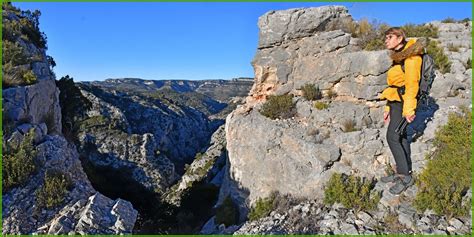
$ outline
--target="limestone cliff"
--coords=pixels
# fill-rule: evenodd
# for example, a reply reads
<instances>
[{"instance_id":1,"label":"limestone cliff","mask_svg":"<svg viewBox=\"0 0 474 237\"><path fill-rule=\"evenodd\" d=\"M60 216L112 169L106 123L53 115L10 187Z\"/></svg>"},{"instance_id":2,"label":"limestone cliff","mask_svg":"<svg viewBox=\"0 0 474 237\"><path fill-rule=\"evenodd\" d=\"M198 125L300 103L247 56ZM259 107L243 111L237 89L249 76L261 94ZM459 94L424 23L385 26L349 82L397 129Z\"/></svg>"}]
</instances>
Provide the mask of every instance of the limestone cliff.
<instances>
[{"instance_id":1,"label":"limestone cliff","mask_svg":"<svg viewBox=\"0 0 474 237\"><path fill-rule=\"evenodd\" d=\"M386 86L386 73L391 64L387 51L361 51L350 34L345 32L345 25L351 18L346 8L337 6L327 6L318 8L295 9L269 12L259 18L258 25L260 29L258 48L252 63L255 73L255 81L245 105L239 107L226 118L226 135L228 155L228 173L224 178L218 204L229 194L235 202L240 204L241 221L245 219L248 209L259 198L264 198L276 191L282 194L289 194L297 198L322 200L325 184L333 173L355 174L367 178L378 178L382 176L392 156L385 140L386 129L382 120L384 102L378 100L378 95ZM438 71L431 95L436 102L420 109L418 120L407 130L413 135L413 127L424 126L424 135L411 143L414 172L419 172L426 162L425 156L431 149L435 129L446 122L448 112L458 110L460 105L471 106L471 70L460 64L471 57L471 24L447 24L432 22L439 27L440 35L438 40L447 52L449 42L457 41L462 49L457 53L448 54L449 60L455 60L451 72L443 75ZM296 105L296 113L292 118L271 120L258 112L269 95L280 95L288 93L294 95L293 101ZM329 107L321 110L315 108L313 103L302 98L301 86L310 83L320 88ZM388 188L378 187L383 193L381 207L403 210L403 205L392 203L398 198L388 195ZM282 233L259 231L241 231L240 233ZM347 131L346 127L349 122L355 131ZM410 206L410 221L415 221ZM417 192L413 189L407 193L412 196ZM432 118L427 124L425 118ZM327 233L335 233L333 228ZM343 233L357 233L352 231Z\"/></svg>"},{"instance_id":2,"label":"limestone cliff","mask_svg":"<svg viewBox=\"0 0 474 237\"><path fill-rule=\"evenodd\" d=\"M61 110L59 102L59 91L55 83L55 78L44 47L39 46L29 37L39 31L26 31L25 27L39 24L34 14L23 12L4 2L2 6L3 30L4 34L2 40L4 44L12 45L16 43L20 48L22 53L16 57L35 58L24 62L10 61L3 65L4 70L9 62L14 67L8 72L4 71L2 95L3 103L3 158L2 223L2 234L80 234L105 233L112 234L131 233L138 213L132 206L130 202L119 199L113 200L102 195L93 188L82 168L76 148L73 144L67 142L62 134L61 115ZM40 200L41 189L46 191L46 183L51 181L46 176L51 172L60 172L70 183L64 194L59 197L54 196L41 196L50 200L60 198L61 202L44 204ZM14 79L25 70L31 72L27 77L36 79L26 85L21 84L7 84L5 80L8 73L12 73ZM15 179L16 175L21 175L25 177L21 182L5 185L6 179ZM22 34L14 34L16 28L9 28L13 25L17 25L26 32L30 32L26 36ZM32 144L23 145L28 136L27 134L33 134ZM26 156L32 156L30 161Z\"/></svg>"}]
</instances>

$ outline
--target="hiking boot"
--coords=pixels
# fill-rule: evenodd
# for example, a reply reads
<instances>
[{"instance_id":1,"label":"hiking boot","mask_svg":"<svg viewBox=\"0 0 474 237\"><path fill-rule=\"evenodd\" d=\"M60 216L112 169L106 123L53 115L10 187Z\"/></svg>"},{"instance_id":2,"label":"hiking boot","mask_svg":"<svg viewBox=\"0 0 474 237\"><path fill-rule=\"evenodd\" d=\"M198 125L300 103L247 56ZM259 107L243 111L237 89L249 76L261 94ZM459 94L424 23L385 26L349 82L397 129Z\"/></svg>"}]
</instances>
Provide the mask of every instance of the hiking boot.
<instances>
[{"instance_id":1,"label":"hiking boot","mask_svg":"<svg viewBox=\"0 0 474 237\"><path fill-rule=\"evenodd\" d=\"M384 183L388 183L395 182L398 178L399 177L395 174L390 174L392 175L385 176L380 178L380 181Z\"/></svg>"},{"instance_id":2,"label":"hiking boot","mask_svg":"<svg viewBox=\"0 0 474 237\"><path fill-rule=\"evenodd\" d=\"M409 187L414 184L414 178L410 175L402 175L404 176L400 176L400 178L396 179L396 183L389 189L389 192L394 195L398 195L404 191Z\"/></svg>"}]
</instances>

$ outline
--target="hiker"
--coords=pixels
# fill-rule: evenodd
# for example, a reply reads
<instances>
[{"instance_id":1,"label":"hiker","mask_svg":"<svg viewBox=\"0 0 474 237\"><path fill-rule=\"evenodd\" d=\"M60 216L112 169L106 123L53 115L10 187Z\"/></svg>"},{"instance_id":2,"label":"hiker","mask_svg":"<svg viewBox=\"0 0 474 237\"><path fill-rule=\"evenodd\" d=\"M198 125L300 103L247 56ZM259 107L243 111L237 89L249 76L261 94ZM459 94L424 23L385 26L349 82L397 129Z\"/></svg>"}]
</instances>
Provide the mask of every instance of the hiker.
<instances>
[{"instance_id":1,"label":"hiker","mask_svg":"<svg viewBox=\"0 0 474 237\"><path fill-rule=\"evenodd\" d=\"M414 39L407 41L405 34L401 28L397 27L392 27L385 32L385 45L387 49L391 51L391 58L393 63L387 73L387 79L388 87L382 92L381 99L387 100L383 116L385 124L389 123L387 131L387 141L396 163L396 173L381 178L381 181L387 183L392 182L396 183L389 189L390 193L397 195L405 190L414 183L414 179L411 174L412 168L410 145L407 138L406 130L401 134L395 131L404 118L409 123L413 122L415 118L415 112L417 104L417 95L419 88L419 84L422 61L422 55L426 42L421 40L418 41Z\"/></svg>"}]
</instances>

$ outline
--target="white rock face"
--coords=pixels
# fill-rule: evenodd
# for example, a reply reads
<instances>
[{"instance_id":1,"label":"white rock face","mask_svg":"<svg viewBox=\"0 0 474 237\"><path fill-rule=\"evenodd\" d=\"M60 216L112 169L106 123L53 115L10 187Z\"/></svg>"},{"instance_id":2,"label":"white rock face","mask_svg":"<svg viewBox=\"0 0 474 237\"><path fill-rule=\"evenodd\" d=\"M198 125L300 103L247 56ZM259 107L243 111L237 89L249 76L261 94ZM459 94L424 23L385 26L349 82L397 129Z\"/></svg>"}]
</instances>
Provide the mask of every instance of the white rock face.
<instances>
[{"instance_id":1,"label":"white rock face","mask_svg":"<svg viewBox=\"0 0 474 237\"><path fill-rule=\"evenodd\" d=\"M76 147L72 144L67 142L62 134L61 111L59 100L59 91L55 83L55 77L50 69L45 50L23 40L18 36L17 42L24 48L26 56L40 56L42 60L26 65L20 65L32 70L37 79L36 84L6 88L2 89L3 106L4 124L10 131L4 133L3 142L15 147L23 141L26 133L31 130L34 137L33 145L37 152L36 158L34 158L37 168L24 183L9 190L3 190L2 201L2 234L76 234L111 233L115 234L126 233L131 233L137 217L137 212L130 203L119 199L114 201L96 192L92 186L83 170ZM63 202L54 207L48 208L40 206L37 200L37 191L44 185L45 173L51 171L62 172L71 182L71 188L66 191ZM102 201L96 203L83 213L77 206L86 203L90 196L95 193L94 197L100 197ZM81 213L89 217L87 226L81 224L78 217ZM14 13L3 12L10 19L20 20ZM113 221L109 224L102 222L104 218ZM58 217L57 213L69 213L68 215Z\"/></svg>"},{"instance_id":2,"label":"white rock face","mask_svg":"<svg viewBox=\"0 0 474 237\"><path fill-rule=\"evenodd\" d=\"M99 193L96 193L88 198L87 201L81 200L70 206L63 208L55 218L42 229L47 229L47 234L73 234L77 233L82 235L87 234L130 234L138 214L137 210L134 210L130 202L119 199L114 201L106 197Z\"/></svg>"},{"instance_id":3,"label":"white rock face","mask_svg":"<svg viewBox=\"0 0 474 237\"><path fill-rule=\"evenodd\" d=\"M391 64L386 50L372 52L362 51L353 45L356 40L342 30L342 22L347 21L347 11L337 7L324 7L316 9L294 9L267 13L259 19L260 35L259 47L252 62L255 73L255 82L245 105L239 107L226 118L226 135L229 161L221 190L218 205L228 194L240 207L241 221L245 219L248 209L259 198L264 198L274 191L300 198L322 199L325 183L334 172L352 174L368 178L380 178L389 164L395 164L385 139L386 131L382 117L384 102L378 100L378 95L386 86L386 73ZM426 164L425 155L433 150L432 142L436 129L446 123L448 113L458 111L461 105L471 106L472 70L466 68L462 61L467 61L471 54L471 24L447 24L439 23L440 33L439 41L453 64L451 72L443 75L438 71L431 95L435 101L428 106L422 106L417 113L417 120L408 128L409 136L417 129L425 133L411 144L412 150L413 172L420 172ZM296 105L296 113L293 118L282 120L271 120L258 113L268 95L280 95L288 93L294 95L293 101ZM335 98L321 100L330 106L320 111L314 107L313 102L304 100L300 88L307 83L316 84L325 96L330 90L337 94ZM355 233L352 226L345 224L337 228L340 233ZM447 49L448 43L459 43L459 53L449 53ZM308 18L300 18L311 12L314 23L308 23ZM414 220L401 215L401 221L407 223ZM346 132L348 123L354 127L356 131ZM340 22L329 27L327 22ZM392 205L392 200L385 200L388 206ZM412 190L409 196L414 197L416 190ZM252 233L277 233L273 232L247 232ZM318 21L327 18L331 21Z\"/></svg>"}]
</instances>

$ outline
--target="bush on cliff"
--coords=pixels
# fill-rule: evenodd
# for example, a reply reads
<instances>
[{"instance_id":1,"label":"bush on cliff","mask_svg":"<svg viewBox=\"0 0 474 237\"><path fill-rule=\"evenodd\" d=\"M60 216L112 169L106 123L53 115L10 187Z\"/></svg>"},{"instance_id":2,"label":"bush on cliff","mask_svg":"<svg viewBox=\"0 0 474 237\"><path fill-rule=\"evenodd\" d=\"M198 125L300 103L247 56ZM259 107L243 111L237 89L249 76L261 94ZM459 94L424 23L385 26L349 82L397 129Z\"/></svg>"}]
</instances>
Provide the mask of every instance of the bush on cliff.
<instances>
[{"instance_id":1,"label":"bush on cliff","mask_svg":"<svg viewBox=\"0 0 474 237\"><path fill-rule=\"evenodd\" d=\"M252 221L265 217L269 215L273 209L273 203L277 194L273 193L268 197L266 198L259 198L251 209L248 215L248 219Z\"/></svg>"},{"instance_id":2,"label":"bush on cliff","mask_svg":"<svg viewBox=\"0 0 474 237\"><path fill-rule=\"evenodd\" d=\"M66 175L60 171L53 171L49 170L45 173L44 180L44 184L36 192L37 203L39 208L45 208L50 209L63 203L69 189L71 188L72 184L70 180Z\"/></svg>"},{"instance_id":3,"label":"bush on cliff","mask_svg":"<svg viewBox=\"0 0 474 237\"><path fill-rule=\"evenodd\" d=\"M46 37L43 32L40 31L39 26L39 17L41 16L41 12L37 10L32 12L28 10L27 11L23 11L13 6L8 2L2 2L2 21L3 25L2 30L2 39L7 40L14 42L19 37L26 42L34 44L37 48L46 49ZM11 14L16 16L18 20L7 17Z\"/></svg>"},{"instance_id":4,"label":"bush on cliff","mask_svg":"<svg viewBox=\"0 0 474 237\"><path fill-rule=\"evenodd\" d=\"M438 38L438 28L430 24L422 25L411 24L407 24L401 27L404 31L406 35L406 37L417 37L434 38Z\"/></svg>"},{"instance_id":5,"label":"bush on cliff","mask_svg":"<svg viewBox=\"0 0 474 237\"><path fill-rule=\"evenodd\" d=\"M310 101L317 100L322 98L322 95L318 87L313 84L305 84L301 89L303 93L303 97L307 100Z\"/></svg>"},{"instance_id":6,"label":"bush on cliff","mask_svg":"<svg viewBox=\"0 0 474 237\"><path fill-rule=\"evenodd\" d=\"M67 75L56 81L56 85L60 91L59 98L59 103L61 108L62 126L62 131L66 138L70 141L76 141L77 139L76 135L79 131L79 120L87 116L86 112L92 107L92 103L86 98L82 94L79 89L75 84L72 77Z\"/></svg>"},{"instance_id":7,"label":"bush on cliff","mask_svg":"<svg viewBox=\"0 0 474 237\"><path fill-rule=\"evenodd\" d=\"M223 224L227 227L238 223L239 213L237 206L235 205L230 197L231 196L227 196L221 205L217 208L216 212L216 216L215 220L216 224Z\"/></svg>"},{"instance_id":8,"label":"bush on cliff","mask_svg":"<svg viewBox=\"0 0 474 237\"><path fill-rule=\"evenodd\" d=\"M350 29L351 36L359 39L358 44L363 50L367 50L371 51L374 50L379 50L384 49L383 38L383 32L387 29L389 25L375 21L369 22L368 19L363 19L358 22L352 22L348 28Z\"/></svg>"},{"instance_id":9,"label":"bush on cliff","mask_svg":"<svg viewBox=\"0 0 474 237\"><path fill-rule=\"evenodd\" d=\"M455 19L451 17L448 17L444 19L440 22L445 23L456 23L456 20Z\"/></svg>"},{"instance_id":10,"label":"bush on cliff","mask_svg":"<svg viewBox=\"0 0 474 237\"><path fill-rule=\"evenodd\" d=\"M319 110L323 110L329 108L329 104L325 103L325 102L318 101L314 103L314 107Z\"/></svg>"},{"instance_id":11,"label":"bush on cliff","mask_svg":"<svg viewBox=\"0 0 474 237\"><path fill-rule=\"evenodd\" d=\"M269 96L268 100L264 103L260 111L261 114L271 119L277 119L275 118L285 119L294 116L295 112L295 105L292 100L293 96L288 94L284 94L286 95L276 95Z\"/></svg>"},{"instance_id":12,"label":"bush on cliff","mask_svg":"<svg viewBox=\"0 0 474 237\"><path fill-rule=\"evenodd\" d=\"M41 14L38 10L33 12L29 11L23 11L13 6L8 2L2 2L2 48L3 52L2 63L3 75L2 80L2 84L5 88L10 86L27 85L35 83L37 78L36 77L31 69L31 63L44 60L42 53L33 53L32 51L28 51L25 49L32 44L39 49L46 49L46 36L39 29L39 18Z\"/></svg>"},{"instance_id":13,"label":"bush on cliff","mask_svg":"<svg viewBox=\"0 0 474 237\"><path fill-rule=\"evenodd\" d=\"M462 198L471 186L471 133L472 129L471 120L472 112L465 107L462 114L450 114L448 118L448 123L439 129L436 133L434 144L436 147L436 151L430 154L431 157L426 166L419 176L417 183L418 191L414 204L420 210L432 209L438 214L443 214L449 216L463 216L468 214L471 204L470 200L463 202Z\"/></svg>"},{"instance_id":14,"label":"bush on cliff","mask_svg":"<svg viewBox=\"0 0 474 237\"><path fill-rule=\"evenodd\" d=\"M334 173L327 184L325 189L325 193L324 202L329 205L336 203L340 203L347 208L355 209L356 211L365 210L371 210L375 209L381 197L380 193L376 193L372 192L373 187L374 189L375 184L374 180L370 181L359 177L353 176L349 176L342 174Z\"/></svg>"},{"instance_id":15,"label":"bush on cliff","mask_svg":"<svg viewBox=\"0 0 474 237\"><path fill-rule=\"evenodd\" d=\"M17 186L24 184L29 178L37 169L37 165L35 159L37 152L33 144L34 138L34 133L32 130L24 136L23 140L18 147L9 147L8 143L4 145L2 161L2 184L3 188L2 191L7 191Z\"/></svg>"},{"instance_id":16,"label":"bush on cliff","mask_svg":"<svg viewBox=\"0 0 474 237\"><path fill-rule=\"evenodd\" d=\"M430 40L428 45L427 48L427 53L431 55L433 57L435 64L435 68L439 70L442 74L450 72L451 68L451 63L448 58L444 53L444 50L440 47L439 47L437 42L433 40Z\"/></svg>"}]
</instances>

